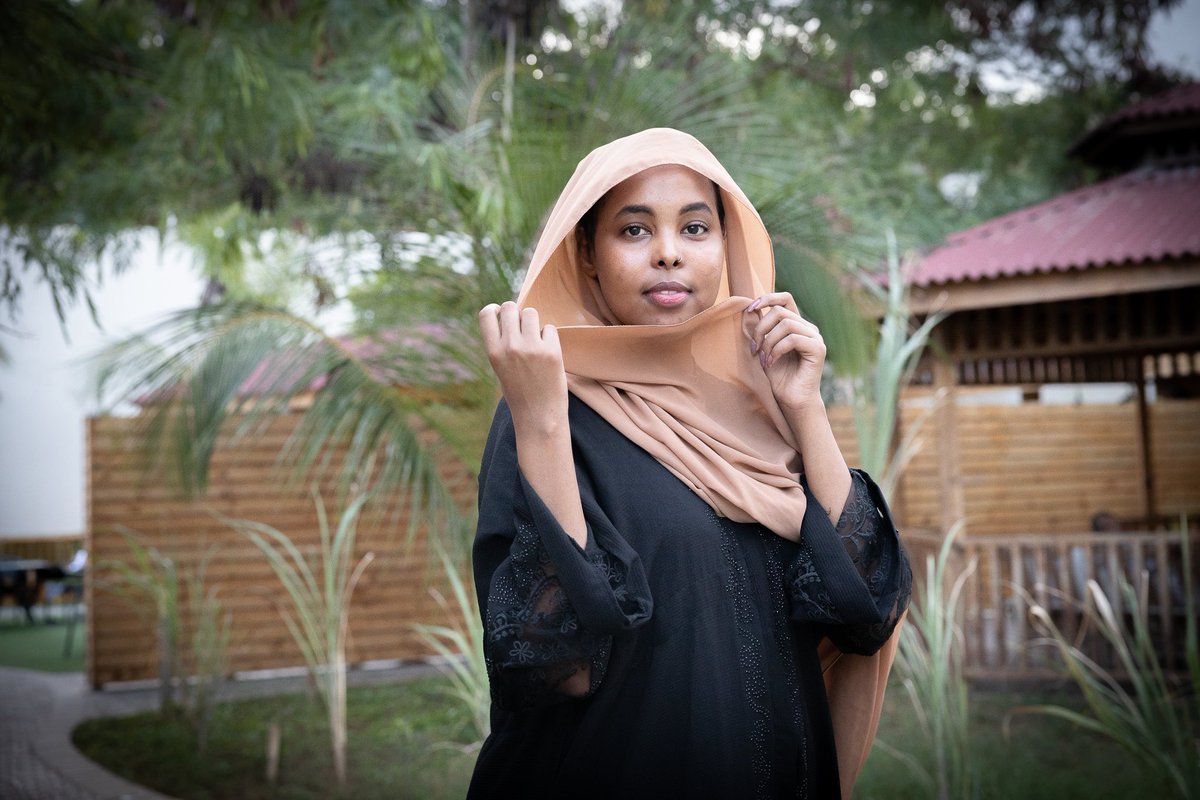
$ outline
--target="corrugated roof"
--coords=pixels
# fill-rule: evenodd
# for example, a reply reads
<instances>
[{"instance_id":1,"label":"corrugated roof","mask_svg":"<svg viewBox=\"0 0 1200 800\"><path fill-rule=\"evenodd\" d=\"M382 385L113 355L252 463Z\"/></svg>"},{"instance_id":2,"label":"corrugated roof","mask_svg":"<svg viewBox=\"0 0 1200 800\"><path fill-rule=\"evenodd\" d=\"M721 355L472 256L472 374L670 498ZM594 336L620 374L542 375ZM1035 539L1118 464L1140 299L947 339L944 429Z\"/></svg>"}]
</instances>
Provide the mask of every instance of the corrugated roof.
<instances>
[{"instance_id":1,"label":"corrugated roof","mask_svg":"<svg viewBox=\"0 0 1200 800\"><path fill-rule=\"evenodd\" d=\"M362 362L377 382L405 386L423 386L455 384L469 380L472 374L468 366L453 359L453 343L457 341L454 330L442 324L427 323L405 328L380 331L371 336L338 336L335 341L353 358ZM239 388L238 395L258 395L274 390L280 375L287 382L293 383L303 376L304 365L298 363L296 354L283 354L261 362ZM317 391L327 383L328 376L322 375L315 378L309 386L310 390Z\"/></svg>"},{"instance_id":2,"label":"corrugated roof","mask_svg":"<svg viewBox=\"0 0 1200 800\"><path fill-rule=\"evenodd\" d=\"M1082 157L1102 147L1112 139L1123 135L1123 129L1130 127L1144 127L1143 123L1161 122L1168 125L1187 124L1186 118L1194 118L1200 114L1200 81L1182 85L1121 108L1084 133L1067 151L1070 156Z\"/></svg>"},{"instance_id":3,"label":"corrugated roof","mask_svg":"<svg viewBox=\"0 0 1200 800\"><path fill-rule=\"evenodd\" d=\"M952 235L920 259L909 279L917 286L1171 259L1200 256L1200 166L1166 171L1144 170L1123 175L996 218Z\"/></svg>"},{"instance_id":4,"label":"corrugated roof","mask_svg":"<svg viewBox=\"0 0 1200 800\"><path fill-rule=\"evenodd\" d=\"M1181 114L1200 112L1200 82L1179 86L1125 107L1112 114L1099 124L1096 129L1112 127L1124 121L1153 119Z\"/></svg>"},{"instance_id":5,"label":"corrugated roof","mask_svg":"<svg viewBox=\"0 0 1200 800\"><path fill-rule=\"evenodd\" d=\"M407 387L431 387L460 384L472 379L474 373L471 366L456 359L454 353L462 349L454 346L461 338L452 328L442 324L426 323L403 329L383 330L372 336L335 336L338 345L351 357L362 362L377 382ZM238 397L259 396L279 391L280 386L293 386L313 364L311 352L293 350L276 353L260 362L237 390ZM135 401L143 406L161 402L171 397L178 387L171 385L139 396ZM313 378L306 389L315 393L327 384L329 375L321 374Z\"/></svg>"}]
</instances>

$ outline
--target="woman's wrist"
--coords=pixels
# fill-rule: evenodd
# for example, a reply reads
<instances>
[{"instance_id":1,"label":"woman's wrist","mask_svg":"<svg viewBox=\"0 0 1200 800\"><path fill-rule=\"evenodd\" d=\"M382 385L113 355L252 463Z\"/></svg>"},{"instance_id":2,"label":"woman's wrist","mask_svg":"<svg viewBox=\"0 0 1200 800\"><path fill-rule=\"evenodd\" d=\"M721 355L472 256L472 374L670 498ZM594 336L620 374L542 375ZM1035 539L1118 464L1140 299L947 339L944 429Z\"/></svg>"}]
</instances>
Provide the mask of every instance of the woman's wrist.
<instances>
[{"instance_id":1,"label":"woman's wrist","mask_svg":"<svg viewBox=\"0 0 1200 800\"><path fill-rule=\"evenodd\" d=\"M833 434L824 403L819 397L799 409L785 409L784 413L798 446L809 489L835 524L840 514L850 490L851 480L849 469Z\"/></svg>"},{"instance_id":2,"label":"woman's wrist","mask_svg":"<svg viewBox=\"0 0 1200 800\"><path fill-rule=\"evenodd\" d=\"M547 403L544 399L535 405L514 406L510 401L510 412L512 416L514 430L519 438L538 438L549 439L562 434L569 429L568 414L568 404L565 397L560 402L552 401Z\"/></svg>"}]
</instances>

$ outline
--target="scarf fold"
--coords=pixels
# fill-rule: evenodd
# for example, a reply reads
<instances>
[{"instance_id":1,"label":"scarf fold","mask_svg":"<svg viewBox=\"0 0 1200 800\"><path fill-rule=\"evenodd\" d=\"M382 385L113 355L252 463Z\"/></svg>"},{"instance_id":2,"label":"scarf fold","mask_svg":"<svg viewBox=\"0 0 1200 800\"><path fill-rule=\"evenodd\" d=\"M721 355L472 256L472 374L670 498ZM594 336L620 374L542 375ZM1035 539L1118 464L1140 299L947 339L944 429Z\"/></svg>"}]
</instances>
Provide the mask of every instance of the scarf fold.
<instances>
[{"instance_id":1,"label":"scarf fold","mask_svg":"<svg viewBox=\"0 0 1200 800\"><path fill-rule=\"evenodd\" d=\"M777 534L798 541L806 499L799 483L800 462L792 433L774 401L770 386L757 360L749 356L748 339L741 325L748 298L734 297L682 323L655 329L650 326L568 327L559 330L570 390L680 479L720 515L739 522L760 522Z\"/></svg>"}]
</instances>

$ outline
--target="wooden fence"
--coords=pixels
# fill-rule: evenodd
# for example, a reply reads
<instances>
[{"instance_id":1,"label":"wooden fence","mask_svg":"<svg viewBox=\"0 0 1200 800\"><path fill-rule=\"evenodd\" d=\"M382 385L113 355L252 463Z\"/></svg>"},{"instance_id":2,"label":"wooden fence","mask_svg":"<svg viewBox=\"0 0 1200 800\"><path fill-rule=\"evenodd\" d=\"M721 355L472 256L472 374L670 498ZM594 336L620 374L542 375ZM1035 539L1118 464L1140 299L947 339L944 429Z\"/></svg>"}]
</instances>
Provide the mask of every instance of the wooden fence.
<instances>
[{"instance_id":1,"label":"wooden fence","mask_svg":"<svg viewBox=\"0 0 1200 800\"><path fill-rule=\"evenodd\" d=\"M216 515L265 523L288 535L307 556L318 552L319 534L315 505L307 486L288 486L287 471L276 466L279 451L299 420L299 414L276 419L263 435L231 445L227 441L217 448L210 472L210 486L204 498L183 500L158 472L148 474L142 467L135 434L136 420L99 417L89 420L89 547L91 563L88 584L88 678L93 685L156 677L158 664L152 603L146 596L130 590L113 564L132 560L129 537L171 559L181 577L193 573L207 556L207 582L231 616L230 673L296 666L304 663L280 616L280 605L290 601L257 546L222 522ZM441 567L429 555L426 530L419 527L410 539L407 510L383 517L364 512L358 531L355 559L370 551L376 555L357 587L352 604L349 662L422 658L432 653L412 629L415 622L444 624L451 621L430 595L430 589L445 590ZM475 503L475 477L457 459L443 454L440 469L457 502L465 508ZM320 484L332 524L336 526L335 488L332 477Z\"/></svg>"},{"instance_id":2,"label":"wooden fence","mask_svg":"<svg viewBox=\"0 0 1200 800\"><path fill-rule=\"evenodd\" d=\"M0 536L0 554L12 558L45 560L55 564L65 564L70 562L75 554L84 544L83 537L78 535L57 535L53 536Z\"/></svg>"},{"instance_id":3,"label":"wooden fence","mask_svg":"<svg viewBox=\"0 0 1200 800\"><path fill-rule=\"evenodd\" d=\"M962 405L956 409L958 462L968 536L1021 533L1068 533L1090 530L1092 516L1105 511L1120 519L1142 517L1146 512L1137 404L1049 406L1030 403L1010 406ZM1155 505L1159 513L1177 518L1179 514L1200 515L1200 400L1162 400L1150 405L1150 443ZM921 447L904 474L892 503L907 530L937 530L941 524L941 508L948 502L938 478L939 429L916 392L902 408L902 423L907 431L917 427ZM849 409L834 406L829 412L838 440L851 465L857 461L854 427Z\"/></svg>"},{"instance_id":4,"label":"wooden fence","mask_svg":"<svg viewBox=\"0 0 1200 800\"><path fill-rule=\"evenodd\" d=\"M1094 580L1112 604L1115 615L1132 627L1132 610L1126 602L1120 583L1126 582L1139 593L1142 616L1166 671L1185 671L1185 574L1196 576L1200 565L1200 533L1189 531L1190 561L1184 559L1183 536L1179 531L986 535L972 535L955 543L946 578L948 583L963 579L958 621L962 630L965 666L970 677L992 679L1036 679L1062 676L1061 665L1053 649L1044 643L1045 632L1036 627L1029 611L1035 604L1045 609L1056 627L1093 661L1119 675L1122 668L1112 647L1087 619L1084 609L1095 607L1086 585ZM917 532L906 539L919 586L927 580L926 556L934 556L941 540L938 535ZM1193 579L1193 603L1200 605L1200 587Z\"/></svg>"},{"instance_id":5,"label":"wooden fence","mask_svg":"<svg viewBox=\"0 0 1200 800\"><path fill-rule=\"evenodd\" d=\"M258 520L282 530L308 553L317 545L316 514L306 487L288 487L276 463L278 452L300 417L293 415L277 420L264 436L216 449L208 494L200 501L181 501L160 476L147 476L140 467L131 420L100 417L89 422L89 578L89 677L93 685L153 677L156 673L156 648L145 601L131 603L114 593L115 573L104 565L129 558L129 544L118 531L125 529L176 561L181 570L192 569L214 547L207 574L233 619L229 669L235 672L303 664L278 614L284 592L256 548L209 513ZM1104 510L1118 517L1138 517L1144 506L1134 405L1057 407L1023 405L958 407L958 447L966 510L967 546L981 549L969 621L969 662L980 670L1025 669L1031 655L1014 643L1023 641L1025 615L1010 586L1036 591L1037 576L1046 576L1045 587L1075 588L1085 573L1072 571L1084 547L1083 563L1096 563L1095 576L1103 577L1110 539L1089 539L1074 532L1087 529L1092 515ZM445 616L428 594L442 582L428 555L423 530L409 543L406 514L390 520L365 520L359 534L359 554L371 549L377 556L356 592L351 619L350 661L421 658L429 653L411 627L416 622L444 622ZM1152 455L1157 507L1165 513L1200 509L1200 401L1161 401L1151 406ZM930 419L921 430L922 445L893 500L904 532L936 528L944 498L937 476L938 429ZM1136 565L1168 563L1174 550L1167 544L1168 559L1157 555L1157 538L1117 546L1118 564L1136 574ZM448 456L440 462L459 504L474 504L475 478L462 463ZM849 464L857 463L854 429L849 409L832 407L829 416ZM927 412L912 402L903 408L903 424L911 429ZM918 534L905 534L915 555L924 547ZM321 490L329 498L334 494L328 481Z\"/></svg>"}]
</instances>

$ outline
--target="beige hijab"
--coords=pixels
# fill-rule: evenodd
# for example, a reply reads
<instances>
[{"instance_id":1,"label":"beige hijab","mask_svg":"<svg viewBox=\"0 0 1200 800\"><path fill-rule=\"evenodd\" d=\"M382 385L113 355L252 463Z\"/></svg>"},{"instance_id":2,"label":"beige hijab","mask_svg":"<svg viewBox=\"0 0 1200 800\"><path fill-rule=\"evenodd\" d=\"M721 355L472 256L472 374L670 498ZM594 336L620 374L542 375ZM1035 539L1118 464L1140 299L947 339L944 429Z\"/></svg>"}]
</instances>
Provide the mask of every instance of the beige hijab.
<instances>
[{"instance_id":1,"label":"beige hijab","mask_svg":"<svg viewBox=\"0 0 1200 800\"><path fill-rule=\"evenodd\" d=\"M549 216L517 302L538 309L541 321L558 326L571 391L666 467L723 516L739 522L758 521L781 536L797 541L805 507L796 442L775 402L763 369L749 353L749 339L742 329L744 309L752 299L772 289L774 282L774 262L770 239L756 211L719 162L693 137L671 129L652 129L613 142L592 152L580 163ZM637 172L663 164L681 164L711 179L720 187L725 208L726 270L716 306L685 322L670 326L616 326L595 280L578 267L575 231L579 218L610 189Z\"/></svg>"},{"instance_id":2,"label":"beige hijab","mask_svg":"<svg viewBox=\"0 0 1200 800\"><path fill-rule=\"evenodd\" d=\"M755 208L716 158L693 136L671 129L650 129L601 146L581 161L548 217L517 300L519 306L537 308L542 322L558 326L570 390L618 430L657 459L721 515L740 522L757 521L783 537L798 541L806 503L799 481L801 463L794 440L743 328L744 311L752 299L774 290L774 260L770 238ZM726 270L716 305L684 322L668 326L617 325L596 283L578 267L576 229L579 219L614 186L642 170L665 164L683 165L712 180L720 189L725 210ZM873 740L897 635L873 658L841 654L826 641L820 650L833 717L843 797L848 797Z\"/></svg>"}]
</instances>

